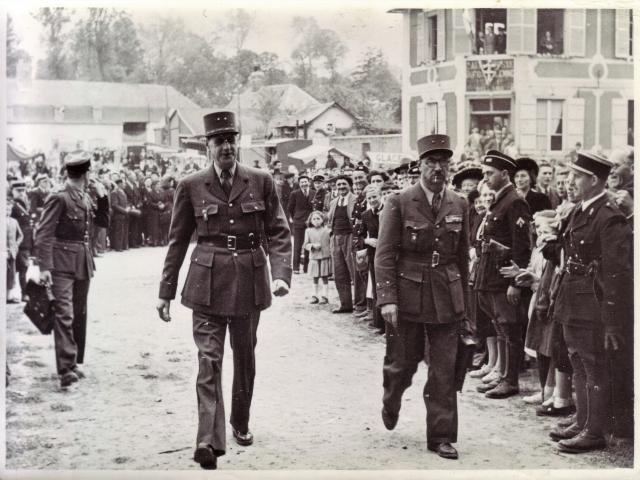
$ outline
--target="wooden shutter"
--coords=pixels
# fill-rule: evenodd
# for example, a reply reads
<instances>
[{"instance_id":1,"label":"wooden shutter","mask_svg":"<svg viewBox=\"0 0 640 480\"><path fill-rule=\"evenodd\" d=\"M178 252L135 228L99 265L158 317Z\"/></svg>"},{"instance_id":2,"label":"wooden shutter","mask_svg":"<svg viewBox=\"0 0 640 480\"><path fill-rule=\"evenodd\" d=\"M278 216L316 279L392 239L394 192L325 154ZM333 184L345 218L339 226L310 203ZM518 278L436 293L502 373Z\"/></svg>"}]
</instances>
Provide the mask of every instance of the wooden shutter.
<instances>
[{"instance_id":1,"label":"wooden shutter","mask_svg":"<svg viewBox=\"0 0 640 480\"><path fill-rule=\"evenodd\" d=\"M464 12L464 9L452 9L453 21L453 54L455 55L472 53L469 50L469 46L470 48L469 35L466 30L463 16Z\"/></svg>"},{"instance_id":2,"label":"wooden shutter","mask_svg":"<svg viewBox=\"0 0 640 480\"><path fill-rule=\"evenodd\" d=\"M585 56L586 30L586 9L567 9L565 12L565 41L564 50L567 55L574 56Z\"/></svg>"},{"instance_id":3,"label":"wooden shutter","mask_svg":"<svg viewBox=\"0 0 640 480\"><path fill-rule=\"evenodd\" d=\"M519 115L516 122L518 126L517 132L519 132L516 144L518 146L521 153L532 153L536 151L537 147L536 139L537 131L537 127L536 123L537 117L537 102L535 98L531 97L527 97L520 100L518 109Z\"/></svg>"},{"instance_id":4,"label":"wooden shutter","mask_svg":"<svg viewBox=\"0 0 640 480\"><path fill-rule=\"evenodd\" d=\"M532 8L523 9L522 30L522 52L526 54L536 54L537 50L537 10Z\"/></svg>"},{"instance_id":5,"label":"wooden shutter","mask_svg":"<svg viewBox=\"0 0 640 480\"><path fill-rule=\"evenodd\" d=\"M410 24L409 45L409 49L410 63L411 67L417 67L417 35L418 31L417 14L414 12L410 12Z\"/></svg>"},{"instance_id":6,"label":"wooden shutter","mask_svg":"<svg viewBox=\"0 0 640 480\"><path fill-rule=\"evenodd\" d=\"M418 139L425 135L425 121L426 105L423 101L419 100L416 103L416 133Z\"/></svg>"},{"instance_id":7,"label":"wooden shutter","mask_svg":"<svg viewBox=\"0 0 640 480\"><path fill-rule=\"evenodd\" d=\"M445 17L445 10L441 9L437 11L437 18L436 22L437 26L437 36L436 40L437 44L437 53L436 53L438 61L443 61L446 59L445 40L445 30L446 26Z\"/></svg>"},{"instance_id":8,"label":"wooden shutter","mask_svg":"<svg viewBox=\"0 0 640 480\"><path fill-rule=\"evenodd\" d=\"M417 15L417 26L416 43L417 55L416 64L420 65L425 62L426 39L425 30L425 16L424 12L419 12Z\"/></svg>"},{"instance_id":9,"label":"wooden shutter","mask_svg":"<svg viewBox=\"0 0 640 480\"><path fill-rule=\"evenodd\" d=\"M612 98L611 139L611 149L618 149L626 145L627 145L628 111L628 100L621 98Z\"/></svg>"},{"instance_id":10,"label":"wooden shutter","mask_svg":"<svg viewBox=\"0 0 640 480\"><path fill-rule=\"evenodd\" d=\"M582 98L569 98L565 103L566 108L563 113L565 118L564 121L563 150L567 150L574 147L579 142L584 146L585 114L585 100Z\"/></svg>"},{"instance_id":11,"label":"wooden shutter","mask_svg":"<svg viewBox=\"0 0 640 480\"><path fill-rule=\"evenodd\" d=\"M629 58L630 31L630 15L632 11L628 9L615 9L615 56L619 58Z\"/></svg>"},{"instance_id":12,"label":"wooden shutter","mask_svg":"<svg viewBox=\"0 0 640 480\"><path fill-rule=\"evenodd\" d=\"M446 102L443 100L438 102L437 113L437 134L445 134L449 135L447 131L447 127L446 120L447 116L446 111Z\"/></svg>"}]
</instances>

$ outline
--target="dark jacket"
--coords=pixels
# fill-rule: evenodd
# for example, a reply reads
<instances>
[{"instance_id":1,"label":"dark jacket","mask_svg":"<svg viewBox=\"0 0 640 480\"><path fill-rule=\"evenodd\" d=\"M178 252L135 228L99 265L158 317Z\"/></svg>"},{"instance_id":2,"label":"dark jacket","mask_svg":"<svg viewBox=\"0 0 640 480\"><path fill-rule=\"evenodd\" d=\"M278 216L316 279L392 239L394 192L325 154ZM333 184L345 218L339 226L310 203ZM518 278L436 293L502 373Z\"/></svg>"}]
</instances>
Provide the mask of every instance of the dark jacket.
<instances>
[{"instance_id":1,"label":"dark jacket","mask_svg":"<svg viewBox=\"0 0 640 480\"><path fill-rule=\"evenodd\" d=\"M448 323L460 321L465 317L465 294L468 288L468 206L466 200L451 190L445 189L437 219L433 214L421 185L417 183L395 195L388 196L380 217L380 227L375 257L375 271L378 306L397 303L399 311L399 319L427 323ZM434 251L438 252L439 258L437 265L433 266Z\"/></svg>"},{"instance_id":2,"label":"dark jacket","mask_svg":"<svg viewBox=\"0 0 640 480\"><path fill-rule=\"evenodd\" d=\"M525 198L526 201L529 206L529 212L531 216L540 211L552 209L552 205L551 200L548 196L542 193L533 190L529 190Z\"/></svg>"},{"instance_id":3,"label":"dark jacket","mask_svg":"<svg viewBox=\"0 0 640 480\"><path fill-rule=\"evenodd\" d=\"M379 211L375 212L368 208L362 215L362 220L357 230L356 229L357 241L356 246L358 250L367 248L368 254L370 261L373 261L376 249L375 248L365 244L364 241L367 238L378 238L379 232Z\"/></svg>"},{"instance_id":4,"label":"dark jacket","mask_svg":"<svg viewBox=\"0 0 640 480\"><path fill-rule=\"evenodd\" d=\"M272 177L265 171L238 164L229 198L224 192L213 166L190 175L180 180L176 190L169 235L169 244L160 284L159 297L168 300L175 298L179 271L189 246L189 242L194 230L201 240L192 251L189 268L182 293L182 303L192 309L218 315L243 315L267 308L271 303L269 269L266 262L269 255L272 279L282 279L289 285L292 273L291 262L291 239L287 221L277 195ZM215 238L220 235L233 235L245 238L251 233L262 242L258 248L234 251L205 242L205 238Z\"/></svg>"},{"instance_id":5,"label":"dark jacket","mask_svg":"<svg viewBox=\"0 0 640 480\"><path fill-rule=\"evenodd\" d=\"M15 199L10 216L17 220L24 237L19 248L21 249L30 251L33 247L34 222L39 218L30 213L29 205L19 199Z\"/></svg>"},{"instance_id":6,"label":"dark jacket","mask_svg":"<svg viewBox=\"0 0 640 480\"><path fill-rule=\"evenodd\" d=\"M287 212L290 218L294 221L292 222L295 227L306 227L306 222L313 209L312 200L315 195L315 190L309 188L306 198L301 189L296 189L291 194L287 206Z\"/></svg>"},{"instance_id":7,"label":"dark jacket","mask_svg":"<svg viewBox=\"0 0 640 480\"><path fill-rule=\"evenodd\" d=\"M487 220L484 228L483 245L488 245L492 239L509 248L509 253L487 252L481 254L475 284L475 290L505 292L510 285L515 286L515 281L503 277L499 272L500 267L510 264L511 259L522 268L526 268L529 262L531 251L529 235L529 229L531 218L528 203L517 194L514 187L511 183L496 197L487 214Z\"/></svg>"}]
</instances>

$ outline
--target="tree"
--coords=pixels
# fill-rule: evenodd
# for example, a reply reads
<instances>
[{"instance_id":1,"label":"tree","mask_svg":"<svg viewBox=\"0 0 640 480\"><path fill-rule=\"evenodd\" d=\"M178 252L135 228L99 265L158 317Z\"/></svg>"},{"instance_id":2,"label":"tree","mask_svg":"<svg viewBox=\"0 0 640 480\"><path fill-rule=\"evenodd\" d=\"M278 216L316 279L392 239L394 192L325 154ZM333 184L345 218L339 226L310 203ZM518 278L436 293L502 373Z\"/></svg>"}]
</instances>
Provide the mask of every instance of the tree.
<instances>
[{"instance_id":1,"label":"tree","mask_svg":"<svg viewBox=\"0 0 640 480\"><path fill-rule=\"evenodd\" d=\"M66 25L71 21L71 15L74 11L68 9L59 7L53 8L46 7L38 10L33 16L42 26L44 30L44 38L46 45L46 57L38 63L37 77L47 79L68 79L72 74L66 51L67 36L65 32Z\"/></svg>"},{"instance_id":2,"label":"tree","mask_svg":"<svg viewBox=\"0 0 640 480\"><path fill-rule=\"evenodd\" d=\"M269 125L279 112L280 98L278 94L272 90L268 89L264 89L259 92L258 109L258 118L263 125L263 132L264 137L267 137L269 133Z\"/></svg>"},{"instance_id":3,"label":"tree","mask_svg":"<svg viewBox=\"0 0 640 480\"><path fill-rule=\"evenodd\" d=\"M13 25L13 19L7 14L6 47L6 69L7 77L14 78L17 74L17 67L20 60L30 60L29 54L24 50L19 48L20 40L15 32Z\"/></svg>"},{"instance_id":4,"label":"tree","mask_svg":"<svg viewBox=\"0 0 640 480\"><path fill-rule=\"evenodd\" d=\"M255 20L254 16L249 14L244 10L239 8L234 10L225 17L227 20L224 30L230 34L233 39L233 45L237 53L243 49L246 39L252 28Z\"/></svg>"}]
</instances>

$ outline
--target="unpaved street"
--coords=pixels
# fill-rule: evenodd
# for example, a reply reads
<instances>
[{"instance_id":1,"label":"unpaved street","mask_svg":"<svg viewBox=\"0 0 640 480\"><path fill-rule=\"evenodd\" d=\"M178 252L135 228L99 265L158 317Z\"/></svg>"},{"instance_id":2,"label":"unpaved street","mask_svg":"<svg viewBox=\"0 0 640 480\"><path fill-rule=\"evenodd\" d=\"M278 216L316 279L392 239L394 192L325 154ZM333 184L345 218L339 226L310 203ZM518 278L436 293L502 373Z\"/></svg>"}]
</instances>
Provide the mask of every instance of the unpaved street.
<instances>
[{"instance_id":1,"label":"unpaved street","mask_svg":"<svg viewBox=\"0 0 640 480\"><path fill-rule=\"evenodd\" d=\"M312 286L310 277L295 275L292 293L263 313L258 333L257 370L251 425L256 440L252 447L238 447L233 441L228 426L228 454L219 460L219 469L391 469L564 468L631 467L631 448L620 446L605 452L575 456L556 453L547 435L555 419L536 417L532 406L525 406L519 397L507 400L488 400L474 391L478 380L467 379L464 393L459 396L459 462L445 460L426 450L422 389L427 375L423 365L406 394L398 426L392 433L385 430L380 417L384 339L349 315L331 315L331 306L315 307L307 304ZM192 458L197 423L195 385L197 362L192 336L190 312L175 301L172 305L172 323L164 324L154 310L165 248L145 248L110 254L96 260L98 269L91 288L89 306L88 343L84 369L88 377L67 392L60 391L56 373L52 338L40 335L21 312L21 306L9 305L7 324L7 352L12 374L7 393L7 469L200 469ZM227 344L223 383L228 416L232 373L231 352ZM331 284L332 302L338 296Z\"/></svg>"}]
</instances>

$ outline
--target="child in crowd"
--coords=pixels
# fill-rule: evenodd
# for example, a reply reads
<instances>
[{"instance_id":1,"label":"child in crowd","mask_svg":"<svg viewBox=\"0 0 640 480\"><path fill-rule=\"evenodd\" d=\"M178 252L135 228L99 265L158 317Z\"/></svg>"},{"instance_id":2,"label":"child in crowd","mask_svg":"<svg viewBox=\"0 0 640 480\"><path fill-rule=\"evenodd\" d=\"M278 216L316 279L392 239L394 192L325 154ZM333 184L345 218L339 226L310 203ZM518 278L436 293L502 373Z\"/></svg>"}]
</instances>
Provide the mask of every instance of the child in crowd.
<instances>
[{"instance_id":1,"label":"child in crowd","mask_svg":"<svg viewBox=\"0 0 640 480\"><path fill-rule=\"evenodd\" d=\"M312 304L328 304L328 278L332 273L329 230L326 225L326 219L323 213L316 210L311 213L306 223L307 227L303 244L304 249L309 251L309 270L314 282L314 294L311 301ZM320 288L319 281L321 278L323 283L322 290L322 296L319 295Z\"/></svg>"},{"instance_id":2,"label":"child in crowd","mask_svg":"<svg viewBox=\"0 0 640 480\"><path fill-rule=\"evenodd\" d=\"M17 220L11 216L12 209L14 204L13 199L8 198L6 206L7 207L6 216L7 244L7 273L6 296L6 303L16 303L19 301L15 298L10 296L11 292L15 285L16 267L16 260L19 246L22 241L23 235Z\"/></svg>"}]
</instances>

